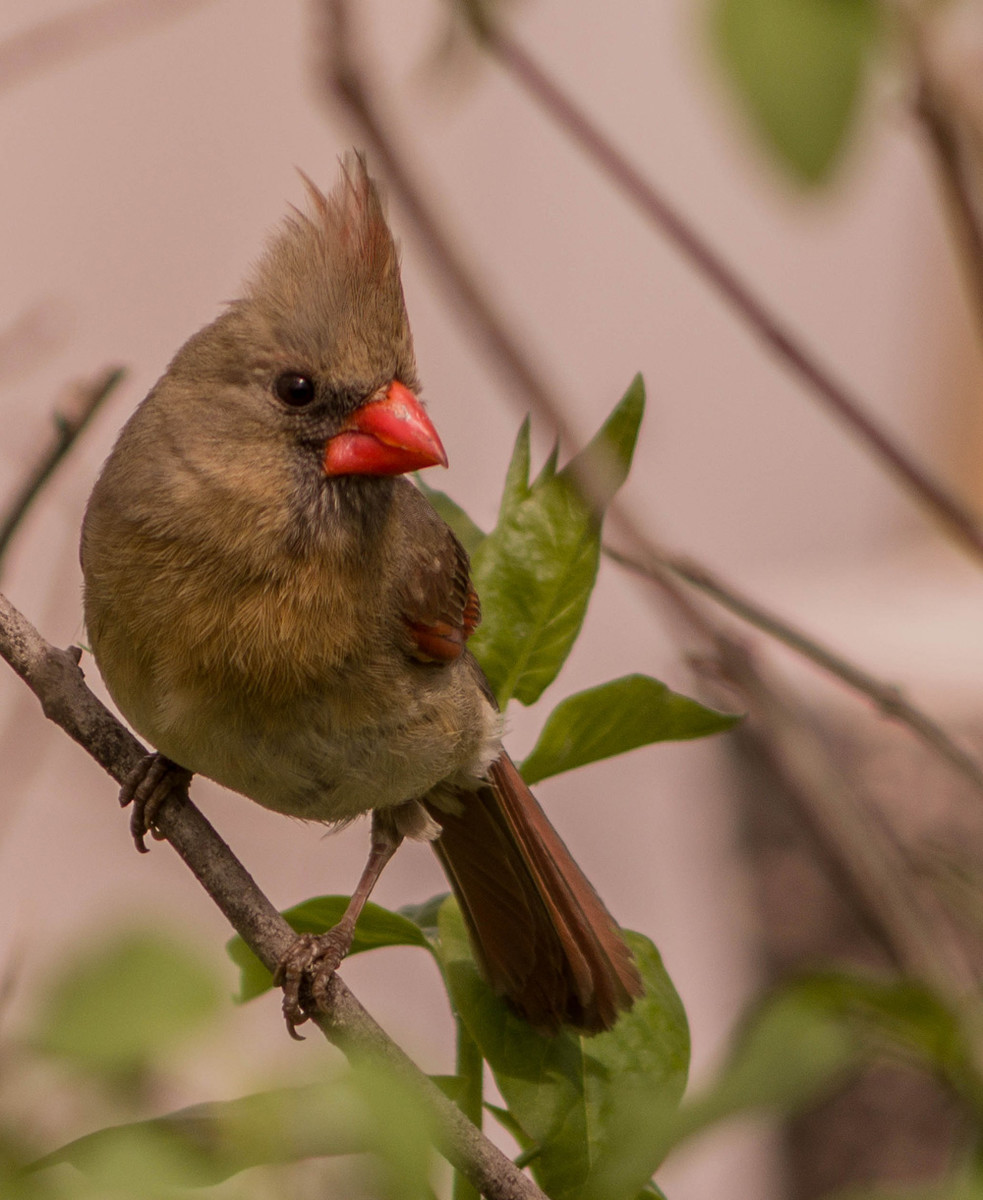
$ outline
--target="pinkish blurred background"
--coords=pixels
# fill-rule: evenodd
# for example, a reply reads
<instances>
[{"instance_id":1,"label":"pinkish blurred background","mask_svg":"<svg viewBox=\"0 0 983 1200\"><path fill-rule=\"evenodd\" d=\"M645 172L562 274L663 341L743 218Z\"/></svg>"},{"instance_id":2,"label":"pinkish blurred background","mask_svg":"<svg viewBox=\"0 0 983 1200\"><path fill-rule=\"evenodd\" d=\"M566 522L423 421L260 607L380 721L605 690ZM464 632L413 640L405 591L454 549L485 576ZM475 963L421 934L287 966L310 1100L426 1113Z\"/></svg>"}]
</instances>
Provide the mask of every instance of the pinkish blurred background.
<instances>
[{"instance_id":1,"label":"pinkish blurred background","mask_svg":"<svg viewBox=\"0 0 983 1200\"><path fill-rule=\"evenodd\" d=\"M497 69L472 54L450 74L433 61L445 11L427 0L374 0L358 5L362 40L412 156L432 186L448 225L565 399L572 425L586 438L640 370L650 399L626 504L669 545L692 553L958 722L980 717L983 579L927 522L690 269ZM0 496L12 490L41 446L67 382L120 362L130 374L30 517L9 560L4 589L54 643L81 640L77 535L85 499L117 430L183 341L234 295L269 231L303 194L295 166L330 188L353 130L315 96L311 14L303 3L174 3L175 15L0 89L1 329L40 305L35 340L0 362ZM979 351L928 157L891 79L881 82L834 186L815 197L793 192L748 134L708 52L699 6L683 0L603 6L542 1L515 9L516 30L607 131L890 428L967 495L980 501ZM564 776L537 789L553 820L620 921L655 938L691 1016L697 1081L714 1065L758 973L753 898L742 864L722 742L653 747ZM18 962L18 997L28 997L61 949L100 925L148 918L194 934L219 957L226 926L168 847L137 857L107 778L43 718L35 701L10 674L0 676L0 961ZM389 215L403 245L404 281L426 398L452 461L440 485L489 527L524 399L505 390L446 302L395 201ZM605 563L581 643L537 710L510 714L512 752L527 752L550 705L567 692L637 669L696 693L682 650L636 584ZM367 839L364 824L329 839L198 780L194 796L277 904L353 886ZM451 1025L432 966L413 951L365 955L342 974L384 1026L430 1071L452 1070ZM695 1200L733 1190L765 1199L782 1193L765 1128L735 1126L670 1161L659 1180L674 1200ZM235 1095L263 1064L328 1053L288 1043L270 997L237 1013L227 1040L200 1055L202 1093ZM388 869L375 898L394 907L446 888L429 850L411 846ZM5 0L0 39L74 7L54 0ZM551 430L534 425L534 452L546 454ZM780 659L804 689L818 688L812 676ZM835 707L841 694L825 687L815 693Z\"/></svg>"}]
</instances>

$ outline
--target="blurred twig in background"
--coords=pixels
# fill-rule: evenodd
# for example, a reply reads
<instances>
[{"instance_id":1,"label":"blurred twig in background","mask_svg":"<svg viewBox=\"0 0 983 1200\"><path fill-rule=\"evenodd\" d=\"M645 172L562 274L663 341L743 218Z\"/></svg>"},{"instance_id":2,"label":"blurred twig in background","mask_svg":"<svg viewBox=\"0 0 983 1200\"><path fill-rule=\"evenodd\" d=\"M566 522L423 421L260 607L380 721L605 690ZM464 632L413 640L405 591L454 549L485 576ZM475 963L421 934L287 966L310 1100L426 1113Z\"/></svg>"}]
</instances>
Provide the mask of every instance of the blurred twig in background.
<instances>
[{"instance_id":1,"label":"blurred twig in background","mask_svg":"<svg viewBox=\"0 0 983 1200\"><path fill-rule=\"evenodd\" d=\"M642 561L606 545L604 550L608 557L636 574L646 577L666 569L713 599L727 610L813 663L874 703L883 715L904 725L962 774L978 791L983 791L983 765L950 737L934 718L908 701L898 685L881 680L780 616L749 598L689 556L662 554L655 560Z\"/></svg>"},{"instance_id":2,"label":"blurred twig in background","mask_svg":"<svg viewBox=\"0 0 983 1200\"><path fill-rule=\"evenodd\" d=\"M0 516L0 574L13 537L29 509L93 417L125 375L122 368L114 367L106 370L93 380L75 386L70 405L54 414L54 434L50 446L45 449L32 467Z\"/></svg>"},{"instance_id":3,"label":"blurred twig in background","mask_svg":"<svg viewBox=\"0 0 983 1200\"><path fill-rule=\"evenodd\" d=\"M34 25L0 42L0 93L45 71L96 50L121 38L142 33L203 6L211 0L167 0L166 4L155 0L101 0Z\"/></svg>"},{"instance_id":4,"label":"blurred twig in background","mask_svg":"<svg viewBox=\"0 0 983 1200\"><path fill-rule=\"evenodd\" d=\"M976 320L983 333L983 199L979 187L983 172L980 141L972 136L969 125L932 59L929 45L930 35L925 23L915 10L901 3L897 10L906 34L915 76L914 112L921 124L934 159L952 227Z\"/></svg>"},{"instance_id":5,"label":"blurred twig in background","mask_svg":"<svg viewBox=\"0 0 983 1200\"><path fill-rule=\"evenodd\" d=\"M484 40L489 50L528 93L660 230L687 256L698 272L712 284L771 351L795 373L830 411L837 415L926 511L935 515L955 539L983 561L983 528L974 514L886 431L871 415L866 404L844 384L787 327L751 287L613 144L583 110L552 80L527 49L499 26L489 26Z\"/></svg>"}]
</instances>

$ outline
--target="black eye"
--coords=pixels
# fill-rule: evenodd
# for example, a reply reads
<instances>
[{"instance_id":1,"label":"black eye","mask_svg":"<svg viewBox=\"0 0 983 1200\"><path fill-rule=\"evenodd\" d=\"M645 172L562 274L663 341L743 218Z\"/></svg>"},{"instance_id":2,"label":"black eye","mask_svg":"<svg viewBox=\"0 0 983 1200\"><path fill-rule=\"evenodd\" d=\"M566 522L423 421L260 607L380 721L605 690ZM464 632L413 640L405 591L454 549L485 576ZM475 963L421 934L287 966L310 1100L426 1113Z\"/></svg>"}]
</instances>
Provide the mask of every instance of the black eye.
<instances>
[{"instance_id":1,"label":"black eye","mask_svg":"<svg viewBox=\"0 0 983 1200\"><path fill-rule=\"evenodd\" d=\"M274 387L277 396L284 403L292 407L304 407L315 399L315 386L313 380L307 376L294 372L287 372L277 377Z\"/></svg>"}]
</instances>

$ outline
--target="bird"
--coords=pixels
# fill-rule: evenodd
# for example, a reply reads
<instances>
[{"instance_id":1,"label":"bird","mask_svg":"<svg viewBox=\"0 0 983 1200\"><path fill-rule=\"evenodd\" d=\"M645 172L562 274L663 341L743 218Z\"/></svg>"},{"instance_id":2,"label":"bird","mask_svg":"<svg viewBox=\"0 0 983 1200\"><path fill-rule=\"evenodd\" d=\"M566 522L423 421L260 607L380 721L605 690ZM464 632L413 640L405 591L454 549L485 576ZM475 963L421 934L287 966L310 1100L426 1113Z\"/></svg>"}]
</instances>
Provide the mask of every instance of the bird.
<instances>
[{"instance_id":1,"label":"bird","mask_svg":"<svg viewBox=\"0 0 983 1200\"><path fill-rule=\"evenodd\" d=\"M94 658L115 705L155 750L120 795L134 804L132 827L140 849L162 798L198 773L278 813L336 828L371 812L370 855L344 915L326 935L299 934L275 973L290 1034L327 1001L327 985L351 944L357 917L385 864L406 837L430 842L458 899L479 969L492 989L544 1037L566 1028L589 1035L610 1029L642 992L641 976L623 933L557 834L502 745L502 716L467 640L481 619L467 552L407 474L448 460L422 400L395 242L363 154L345 156L337 185L326 195L304 175L308 204L292 210L272 236L237 299L184 344L121 431L88 500L81 535L85 627Z\"/></svg>"}]
</instances>

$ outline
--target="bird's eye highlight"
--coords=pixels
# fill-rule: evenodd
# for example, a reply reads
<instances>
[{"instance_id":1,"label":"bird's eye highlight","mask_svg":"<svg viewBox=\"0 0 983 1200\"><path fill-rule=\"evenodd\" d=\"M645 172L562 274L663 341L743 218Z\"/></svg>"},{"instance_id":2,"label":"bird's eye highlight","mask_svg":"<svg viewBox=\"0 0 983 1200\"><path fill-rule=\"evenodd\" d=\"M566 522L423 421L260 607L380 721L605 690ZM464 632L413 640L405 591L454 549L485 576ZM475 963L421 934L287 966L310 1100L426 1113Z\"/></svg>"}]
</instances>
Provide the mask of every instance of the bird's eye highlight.
<instances>
[{"instance_id":1,"label":"bird's eye highlight","mask_svg":"<svg viewBox=\"0 0 983 1200\"><path fill-rule=\"evenodd\" d=\"M286 405L297 408L307 406L315 397L315 386L313 380L309 377L296 372L287 372L277 377L274 387L277 397Z\"/></svg>"}]
</instances>

